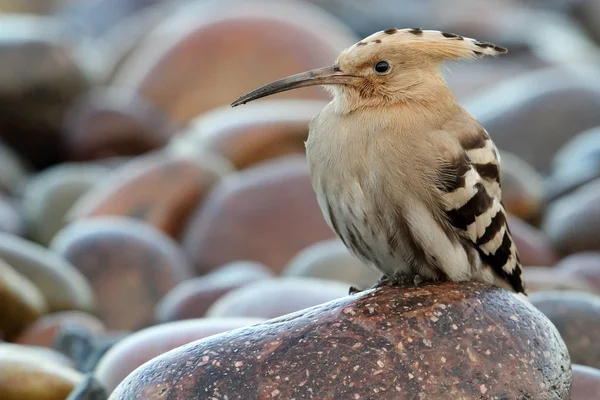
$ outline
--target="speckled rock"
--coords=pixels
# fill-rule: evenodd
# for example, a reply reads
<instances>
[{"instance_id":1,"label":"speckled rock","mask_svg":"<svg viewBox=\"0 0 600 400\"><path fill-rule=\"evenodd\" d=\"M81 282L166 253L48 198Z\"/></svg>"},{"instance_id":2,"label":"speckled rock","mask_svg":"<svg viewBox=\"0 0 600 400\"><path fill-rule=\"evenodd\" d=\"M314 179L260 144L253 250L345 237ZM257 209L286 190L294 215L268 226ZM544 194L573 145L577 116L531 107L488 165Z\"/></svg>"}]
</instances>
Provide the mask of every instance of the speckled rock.
<instances>
[{"instance_id":1,"label":"speckled rock","mask_svg":"<svg viewBox=\"0 0 600 400\"><path fill-rule=\"evenodd\" d=\"M553 247L563 256L579 252L600 250L600 205L600 179L596 179L578 189L571 194L561 197L549 205L542 224L542 228L547 235Z\"/></svg>"},{"instance_id":2,"label":"speckled rock","mask_svg":"<svg viewBox=\"0 0 600 400\"><path fill-rule=\"evenodd\" d=\"M234 7L224 2L183 2L176 12L170 14L149 34L127 61L114 81L116 85L132 88L165 110L175 123L182 126L200 114L219 106L228 105L241 94L273 80L308 69L319 67L333 62L342 49L358 40L343 24L319 8L296 0L282 2L264 1L240 2ZM319 88L305 88L276 95L278 98L308 98L327 99L328 95Z\"/></svg>"},{"instance_id":3,"label":"speckled rock","mask_svg":"<svg viewBox=\"0 0 600 400\"><path fill-rule=\"evenodd\" d=\"M319 242L309 246L299 252L286 266L282 272L283 276L311 277L316 278L333 280L346 282L359 288L367 288L375 284L382 274L372 268L368 267L355 257L351 255L342 241L338 238Z\"/></svg>"},{"instance_id":4,"label":"speckled rock","mask_svg":"<svg viewBox=\"0 0 600 400\"><path fill-rule=\"evenodd\" d=\"M486 127L498 148L515 154L528 162L541 173L548 173L553 155L571 138L584 130L600 125L600 114L596 111L600 105L600 85L596 69L579 68L568 65L533 72L502 83L489 90L471 98L464 106L472 114Z\"/></svg>"},{"instance_id":5,"label":"speckled rock","mask_svg":"<svg viewBox=\"0 0 600 400\"><path fill-rule=\"evenodd\" d=\"M255 282L232 291L217 300L206 312L206 317L246 317L273 318L336 299L348 295L349 287L347 283L311 278L287 277L285 278L277 278Z\"/></svg>"},{"instance_id":6,"label":"speckled rock","mask_svg":"<svg viewBox=\"0 0 600 400\"><path fill-rule=\"evenodd\" d=\"M42 355L35 349L19 345L0 343L0 397L4 400L64 400L83 377L80 373L73 369L62 365Z\"/></svg>"},{"instance_id":7,"label":"speckled rock","mask_svg":"<svg viewBox=\"0 0 600 400\"><path fill-rule=\"evenodd\" d=\"M500 151L501 161L501 168L502 200L506 211L528 222L535 223L542 210L543 204L543 177L525 161L512 153L505 151Z\"/></svg>"},{"instance_id":8,"label":"speckled rock","mask_svg":"<svg viewBox=\"0 0 600 400\"><path fill-rule=\"evenodd\" d=\"M80 197L101 180L109 175L110 168L97 165L78 163L64 163L47 169L32 177L25 186L23 197L23 211L26 221L28 235L40 244L47 245L56 233L66 225L67 221L65 217L67 213L76 201Z\"/></svg>"},{"instance_id":9,"label":"speckled rock","mask_svg":"<svg viewBox=\"0 0 600 400\"><path fill-rule=\"evenodd\" d=\"M102 332L106 329L103 323L96 317L87 313L76 311L65 311L45 315L37 320L32 324L13 341L16 343L32 346L44 346L49 348L53 346L54 340L57 332L67 325L75 325L87 330L93 334Z\"/></svg>"},{"instance_id":10,"label":"speckled rock","mask_svg":"<svg viewBox=\"0 0 600 400\"><path fill-rule=\"evenodd\" d=\"M136 156L163 147L174 134L175 129L162 111L149 102L133 93L122 88L97 88L78 100L67 115L64 130L64 140L68 158L77 161L84 161L113 156Z\"/></svg>"},{"instance_id":11,"label":"speckled rock","mask_svg":"<svg viewBox=\"0 0 600 400\"><path fill-rule=\"evenodd\" d=\"M163 297L155 309L155 321L159 323L203 317L211 305L225 294L235 289L257 281L273 277L271 270L262 264L246 261L237 261L223 266L203 276L189 279L179 284Z\"/></svg>"},{"instance_id":12,"label":"speckled rock","mask_svg":"<svg viewBox=\"0 0 600 400\"><path fill-rule=\"evenodd\" d=\"M338 399L367 398L371 399L460 398L505 398L568 399L571 382L570 362L566 348L553 324L532 306L509 292L475 283L447 284L424 284L418 288L387 287L376 291L370 290L259 324L215 336L177 348L150 361L129 375L111 395L110 400L131 399L239 398L241 392L245 399L282 399L301 398Z\"/></svg>"},{"instance_id":13,"label":"speckled rock","mask_svg":"<svg viewBox=\"0 0 600 400\"><path fill-rule=\"evenodd\" d=\"M260 262L278 272L283 268L298 251L315 242L333 238L335 235L325 221L317 202L310 180L307 162L304 156L290 156L270 161L225 177L216 185L204 202L196 210L190 220L182 240L184 250L200 275L226 263L238 260L248 260Z\"/></svg>"},{"instance_id":14,"label":"speckled rock","mask_svg":"<svg viewBox=\"0 0 600 400\"><path fill-rule=\"evenodd\" d=\"M194 153L178 154L159 151L136 158L116 169L108 179L102 181L75 204L67 217L71 221L100 216L125 216L144 221L173 237L178 237L191 214L215 183L231 169L229 163L221 158L210 154L199 155Z\"/></svg>"},{"instance_id":15,"label":"speckled rock","mask_svg":"<svg viewBox=\"0 0 600 400\"><path fill-rule=\"evenodd\" d=\"M0 25L4 26L0 34L0 57L3 61L0 65L0 138L7 143L35 167L42 168L62 160L64 157L60 131L64 117L70 104L89 87L89 80L76 57L71 46L58 40L52 29L40 28L36 25L9 21L5 23L5 16L0 15Z\"/></svg>"},{"instance_id":16,"label":"speckled rock","mask_svg":"<svg viewBox=\"0 0 600 400\"><path fill-rule=\"evenodd\" d=\"M508 218L508 222L510 230L518 250L521 263L526 266L553 266L558 262L559 258L550 243L544 232L519 218L509 213Z\"/></svg>"},{"instance_id":17,"label":"speckled rock","mask_svg":"<svg viewBox=\"0 0 600 400\"><path fill-rule=\"evenodd\" d=\"M94 372L95 377L111 392L130 373L144 363L159 355L185 344L213 335L264 321L264 319L250 318L216 318L214 319L197 319L167 323L147 328L132 334L122 340L110 349L99 361Z\"/></svg>"},{"instance_id":18,"label":"speckled rock","mask_svg":"<svg viewBox=\"0 0 600 400\"><path fill-rule=\"evenodd\" d=\"M170 238L147 224L126 217L98 217L73 223L58 233L50 244L50 248L73 264L89 281L96 295L99 315L109 329L123 330L138 329L152 322L154 306L165 294L179 283L191 277L191 269L177 244Z\"/></svg>"},{"instance_id":19,"label":"speckled rock","mask_svg":"<svg viewBox=\"0 0 600 400\"><path fill-rule=\"evenodd\" d=\"M570 255L562 259L556 266L556 272L568 278L573 277L585 281L594 288L596 292L600 294L600 252L584 252Z\"/></svg>"},{"instance_id":20,"label":"speckled rock","mask_svg":"<svg viewBox=\"0 0 600 400\"><path fill-rule=\"evenodd\" d=\"M16 335L20 334L24 329L47 311L48 307L47 303L37 287L26 278L0 259L0 331L4 337L9 340L14 339Z\"/></svg>"},{"instance_id":21,"label":"speckled rock","mask_svg":"<svg viewBox=\"0 0 600 400\"><path fill-rule=\"evenodd\" d=\"M600 348L597 344L600 337L600 297L592 294L577 292L549 291L534 293L530 296L531 302L551 320L560 333L568 348L572 362L595 367L600 367Z\"/></svg>"},{"instance_id":22,"label":"speckled rock","mask_svg":"<svg viewBox=\"0 0 600 400\"><path fill-rule=\"evenodd\" d=\"M95 300L94 295L88 282L82 274L71 264L62 257L45 248L27 240L12 235L0 233L0 259L3 259L18 272L30 280L40 291L47 302L50 312L69 310L76 310L91 311L95 309Z\"/></svg>"},{"instance_id":23,"label":"speckled rock","mask_svg":"<svg viewBox=\"0 0 600 400\"><path fill-rule=\"evenodd\" d=\"M573 378L572 391L572 400L593 400L597 399L600 392L600 370L595 368L577 364L573 364L572 367Z\"/></svg>"},{"instance_id":24,"label":"speckled rock","mask_svg":"<svg viewBox=\"0 0 600 400\"><path fill-rule=\"evenodd\" d=\"M570 193L587 183L597 178L600 178L600 127L596 127L580 133L573 138L562 147L553 158L551 174L545 181L544 197L546 202L550 202L562 196Z\"/></svg>"},{"instance_id":25,"label":"speckled rock","mask_svg":"<svg viewBox=\"0 0 600 400\"><path fill-rule=\"evenodd\" d=\"M567 276L566 274L562 273L556 268L528 266L524 268L523 275L525 281L527 285L527 289L528 293L552 290L573 291L579 291L595 293L597 289L585 279L583 277L572 275Z\"/></svg>"},{"instance_id":26,"label":"speckled rock","mask_svg":"<svg viewBox=\"0 0 600 400\"><path fill-rule=\"evenodd\" d=\"M308 129L310 121L325 107L328 101L316 100L302 100L280 99L253 102L242 108L233 109L229 106L221 107L203 114L191 121L187 130L172 143L172 147L193 146L219 154L230 160L236 168L243 169L260 162L290 154L304 154L306 149L304 143L308 136Z\"/></svg>"}]
</instances>

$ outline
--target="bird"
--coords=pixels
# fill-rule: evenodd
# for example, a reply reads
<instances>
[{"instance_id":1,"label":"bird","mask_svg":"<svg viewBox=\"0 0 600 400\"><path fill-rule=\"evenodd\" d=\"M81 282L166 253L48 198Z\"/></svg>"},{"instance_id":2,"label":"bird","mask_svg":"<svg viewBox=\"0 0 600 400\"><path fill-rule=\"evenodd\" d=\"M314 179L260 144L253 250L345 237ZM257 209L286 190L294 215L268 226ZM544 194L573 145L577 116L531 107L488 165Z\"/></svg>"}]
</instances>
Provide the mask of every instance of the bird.
<instances>
[{"instance_id":1,"label":"bird","mask_svg":"<svg viewBox=\"0 0 600 400\"><path fill-rule=\"evenodd\" d=\"M242 96L232 103L232 107L285 91L311 86L322 86L333 97L308 124L309 132L305 145L311 183L325 221L353 255L382 274L375 287L414 278L416 286L422 281L480 282L527 296L519 254L508 225L507 213L503 205L500 176L500 153L486 129L460 105L441 73L446 61L473 60L508 53L506 48L453 33L417 28L391 28L376 32L341 51L333 65L306 71L271 82Z\"/></svg>"}]
</instances>

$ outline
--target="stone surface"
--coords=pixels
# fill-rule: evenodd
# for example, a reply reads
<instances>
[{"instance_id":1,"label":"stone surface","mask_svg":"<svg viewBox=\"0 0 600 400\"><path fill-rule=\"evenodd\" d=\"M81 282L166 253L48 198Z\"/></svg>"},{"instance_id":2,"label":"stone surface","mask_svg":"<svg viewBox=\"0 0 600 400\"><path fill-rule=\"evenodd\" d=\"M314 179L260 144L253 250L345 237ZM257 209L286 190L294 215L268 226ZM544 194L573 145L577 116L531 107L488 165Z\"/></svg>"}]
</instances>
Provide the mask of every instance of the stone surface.
<instances>
[{"instance_id":1,"label":"stone surface","mask_svg":"<svg viewBox=\"0 0 600 400\"><path fill-rule=\"evenodd\" d=\"M24 230L24 223L22 217L17 209L16 201L8 197L0 195L0 232L6 233L19 236L23 234Z\"/></svg>"},{"instance_id":2,"label":"stone surface","mask_svg":"<svg viewBox=\"0 0 600 400\"><path fill-rule=\"evenodd\" d=\"M129 218L119 217L98 217L71 224L57 234L49 247L73 264L90 282L98 301L98 312L101 319L109 329L123 330L138 329L152 322L154 306L168 291L191 276L190 268L178 245L171 239L149 225Z\"/></svg>"},{"instance_id":3,"label":"stone surface","mask_svg":"<svg viewBox=\"0 0 600 400\"><path fill-rule=\"evenodd\" d=\"M600 104L600 83L597 78L598 74L595 69L578 68L568 65L533 72L501 83L490 90L473 97L464 106L487 129L498 148L515 154L528 162L541 173L548 173L553 155L569 140L578 133L590 128L600 125L600 115L596 112Z\"/></svg>"},{"instance_id":4,"label":"stone surface","mask_svg":"<svg viewBox=\"0 0 600 400\"><path fill-rule=\"evenodd\" d=\"M554 250L545 234L541 231L528 223L513 215L508 214L508 222L510 230L518 250L521 263L526 266L550 266L555 265L559 258Z\"/></svg>"},{"instance_id":5,"label":"stone surface","mask_svg":"<svg viewBox=\"0 0 600 400\"><path fill-rule=\"evenodd\" d=\"M580 133L574 137L561 148L553 158L551 175L545 180L545 191L544 196L546 202L550 202L566 194L572 193L576 189L593 180L600 177L600 128L596 127Z\"/></svg>"},{"instance_id":6,"label":"stone surface","mask_svg":"<svg viewBox=\"0 0 600 400\"><path fill-rule=\"evenodd\" d=\"M372 268L366 266L359 260L355 257L351 255L341 240L336 238L313 244L300 251L286 266L282 272L282 276L299 277L308 277L333 280L346 282L359 288L367 288L375 284L382 274Z\"/></svg>"},{"instance_id":7,"label":"stone surface","mask_svg":"<svg viewBox=\"0 0 600 400\"><path fill-rule=\"evenodd\" d=\"M234 290L220 298L206 311L206 317L247 317L272 318L280 316L346 296L350 287L347 283L312 278L288 277L284 278L277 278L255 282Z\"/></svg>"},{"instance_id":8,"label":"stone surface","mask_svg":"<svg viewBox=\"0 0 600 400\"><path fill-rule=\"evenodd\" d=\"M203 274L219 266L232 261L241 260L257 261L279 272L296 253L312 243L332 238L336 236L326 223L318 205L310 180L307 163L304 156L289 156L277 160L269 161L227 177L220 181L191 218L183 237L183 245L188 257L194 264L199 274Z\"/></svg>"},{"instance_id":9,"label":"stone surface","mask_svg":"<svg viewBox=\"0 0 600 400\"><path fill-rule=\"evenodd\" d=\"M600 368L600 349L597 345L600 335L600 297L592 294L577 292L565 292L550 291L534 293L530 296L531 302L551 320L560 333L568 348L572 362L593 367Z\"/></svg>"},{"instance_id":10,"label":"stone surface","mask_svg":"<svg viewBox=\"0 0 600 400\"><path fill-rule=\"evenodd\" d=\"M82 381L83 377L80 373L73 369L56 363L41 355L34 349L19 345L0 343L0 397L4 400L64 400L74 388Z\"/></svg>"},{"instance_id":11,"label":"stone surface","mask_svg":"<svg viewBox=\"0 0 600 400\"><path fill-rule=\"evenodd\" d=\"M100 182L74 205L67 217L71 220L78 220L101 216L125 216L141 220L174 237L178 237L191 214L213 185L230 170L228 163L217 157L207 154L200 158L193 154L175 154L159 151L136 158L116 169L109 178Z\"/></svg>"},{"instance_id":12,"label":"stone surface","mask_svg":"<svg viewBox=\"0 0 600 400\"><path fill-rule=\"evenodd\" d=\"M572 369L573 377L572 396L572 400L593 400L597 399L600 392L600 370L595 368L577 364L573 364Z\"/></svg>"},{"instance_id":13,"label":"stone surface","mask_svg":"<svg viewBox=\"0 0 600 400\"><path fill-rule=\"evenodd\" d=\"M77 60L71 47L57 40L51 29L40 28L35 24L5 22L5 17L0 17L0 23L4 28L0 34L0 57L3 61L0 66L0 138L12 147L35 167L42 168L62 160L64 157L60 131L64 117L70 104L89 87L88 78Z\"/></svg>"},{"instance_id":14,"label":"stone surface","mask_svg":"<svg viewBox=\"0 0 600 400\"><path fill-rule=\"evenodd\" d=\"M122 88L97 88L81 98L70 110L65 122L64 139L68 158L77 161L83 161L115 156L136 156L163 147L175 133L175 128L159 108L134 93Z\"/></svg>"},{"instance_id":15,"label":"stone surface","mask_svg":"<svg viewBox=\"0 0 600 400\"><path fill-rule=\"evenodd\" d=\"M104 332L106 328L102 322L96 317L87 313L76 311L65 311L44 315L32 324L14 340L15 343L32 346L44 346L50 348L53 346L55 337L57 332L67 325L75 325L84 329L93 334Z\"/></svg>"},{"instance_id":16,"label":"stone surface","mask_svg":"<svg viewBox=\"0 0 600 400\"><path fill-rule=\"evenodd\" d=\"M26 220L28 236L32 238L41 244L46 245L50 242L54 235L67 224L66 215L75 202L85 193L101 180L109 175L110 169L102 166L79 163L64 163L47 169L32 177L25 186L23 197L23 212Z\"/></svg>"},{"instance_id":17,"label":"stone surface","mask_svg":"<svg viewBox=\"0 0 600 400\"><path fill-rule=\"evenodd\" d=\"M596 179L578 189L571 194L564 196L553 202L549 205L542 224L542 228L547 235L553 247L563 256L579 252L600 250L600 205L600 179Z\"/></svg>"},{"instance_id":18,"label":"stone surface","mask_svg":"<svg viewBox=\"0 0 600 400\"><path fill-rule=\"evenodd\" d=\"M79 310L88 311L95 310L95 299L89 284L83 275L67 261L62 257L45 248L27 240L11 235L0 233L0 259L4 260L18 272L30 280L40 291L48 303L49 311Z\"/></svg>"},{"instance_id":19,"label":"stone surface","mask_svg":"<svg viewBox=\"0 0 600 400\"><path fill-rule=\"evenodd\" d=\"M9 340L13 339L27 327L47 311L47 303L37 287L26 278L0 259L0 330L5 338Z\"/></svg>"},{"instance_id":20,"label":"stone surface","mask_svg":"<svg viewBox=\"0 0 600 400\"><path fill-rule=\"evenodd\" d=\"M182 345L219 333L258 323L265 320L254 318L223 318L221 319L197 319L167 323L147 328L137 332L125 338L110 349L100 360L94 372L95 377L111 392L130 373L141 365L155 357Z\"/></svg>"},{"instance_id":21,"label":"stone surface","mask_svg":"<svg viewBox=\"0 0 600 400\"><path fill-rule=\"evenodd\" d=\"M585 281L594 288L596 292L600 294L600 252L584 252L570 255L562 259L556 266L556 272L567 277L574 277Z\"/></svg>"},{"instance_id":22,"label":"stone surface","mask_svg":"<svg viewBox=\"0 0 600 400\"><path fill-rule=\"evenodd\" d=\"M535 223L540 214L543 210L543 177L525 161L510 152L500 151L501 161L501 170L502 200L505 210L514 215L526 221Z\"/></svg>"},{"instance_id":23,"label":"stone surface","mask_svg":"<svg viewBox=\"0 0 600 400\"><path fill-rule=\"evenodd\" d=\"M0 141L0 192L15 195L20 190L28 175L28 168L17 154L10 148Z\"/></svg>"},{"instance_id":24,"label":"stone surface","mask_svg":"<svg viewBox=\"0 0 600 400\"><path fill-rule=\"evenodd\" d=\"M568 398L571 381L570 362L566 347L550 321L528 303L506 291L474 283L426 285L419 288L390 287L340 299L273 320L191 343L157 357L130 374L111 395L110 399L181 399L212 396L236 398L243 392L246 399L280 399L303 398L336 399L354 398L385 399L444 398Z\"/></svg>"},{"instance_id":25,"label":"stone surface","mask_svg":"<svg viewBox=\"0 0 600 400\"><path fill-rule=\"evenodd\" d=\"M159 323L203 317L211 305L225 294L235 289L256 281L267 279L273 276L271 270L261 264L247 261L238 261L223 266L203 276L189 279L179 284L163 297L156 307L155 321Z\"/></svg>"},{"instance_id":26,"label":"stone surface","mask_svg":"<svg viewBox=\"0 0 600 400\"><path fill-rule=\"evenodd\" d=\"M175 13L171 14L151 32L129 58L114 81L116 85L132 88L165 110L175 123L181 126L202 113L219 106L228 105L239 96L273 80L305 70L332 64L341 50L358 40L346 27L319 8L297 1L275 2L269 1L238 2L235 7L219 2L184 2ZM279 94L276 98L314 98L327 99L328 95L319 88L306 88Z\"/></svg>"},{"instance_id":27,"label":"stone surface","mask_svg":"<svg viewBox=\"0 0 600 400\"><path fill-rule=\"evenodd\" d=\"M305 154L305 142L308 136L308 126L311 120L323 109L327 102L320 100L302 100L280 99L249 103L243 107L233 109L228 105L202 114L191 122L186 131L173 142L172 147L194 146L219 154L230 160L237 169L243 169L260 162L290 154Z\"/></svg>"}]
</instances>

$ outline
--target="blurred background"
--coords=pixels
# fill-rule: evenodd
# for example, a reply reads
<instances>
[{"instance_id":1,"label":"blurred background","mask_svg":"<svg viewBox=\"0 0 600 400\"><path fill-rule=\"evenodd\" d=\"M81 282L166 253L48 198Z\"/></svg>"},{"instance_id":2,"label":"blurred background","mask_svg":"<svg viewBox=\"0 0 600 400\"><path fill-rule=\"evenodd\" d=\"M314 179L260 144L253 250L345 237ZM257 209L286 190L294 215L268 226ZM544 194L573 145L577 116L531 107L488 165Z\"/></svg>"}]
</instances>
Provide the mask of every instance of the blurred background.
<instances>
[{"instance_id":1,"label":"blurred background","mask_svg":"<svg viewBox=\"0 0 600 400\"><path fill-rule=\"evenodd\" d=\"M0 341L56 349L71 357L64 364L83 373L93 371L109 391L135 366L167 349L216 332L281 315L346 295L350 284L368 288L379 277L350 256L322 219L309 179L303 151L310 119L328 102L328 94L319 87L286 92L233 110L228 104L244 93L278 78L333 63L340 51L376 31L392 27L417 27L453 32L509 48L507 56L448 64L443 73L462 105L484 125L501 151L503 197L531 293L567 290L594 295L600 293L600 0L269 0L0 0L0 305ZM157 324L165 329L151 339L160 342L134 361L130 347L104 356L109 347L136 332ZM600 367L600 348L570 347L575 362ZM600 306L596 302L589 321L600 336ZM191 318L196 325L170 325ZM576 334L575 342L591 327L587 325ZM44 352L31 357L50 357Z\"/></svg>"}]
</instances>

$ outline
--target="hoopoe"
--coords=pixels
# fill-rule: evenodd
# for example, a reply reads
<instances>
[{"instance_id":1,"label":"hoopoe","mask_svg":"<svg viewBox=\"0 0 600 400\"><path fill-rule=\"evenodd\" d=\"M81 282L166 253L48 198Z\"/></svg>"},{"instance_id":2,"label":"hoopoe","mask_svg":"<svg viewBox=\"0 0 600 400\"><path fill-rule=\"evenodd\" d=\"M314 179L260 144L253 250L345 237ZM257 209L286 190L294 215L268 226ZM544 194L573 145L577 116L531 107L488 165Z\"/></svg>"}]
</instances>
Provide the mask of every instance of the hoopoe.
<instances>
[{"instance_id":1,"label":"hoopoe","mask_svg":"<svg viewBox=\"0 0 600 400\"><path fill-rule=\"evenodd\" d=\"M325 219L351 252L363 262L384 274L379 284L413 276L425 280L478 281L526 294L519 257L507 223L507 215L502 203L498 151L484 127L459 104L440 73L440 65L447 60L471 59L507 53L505 48L452 33L417 28L403 29L391 28L371 35L341 52L334 65L298 74L270 83L247 94L232 103L234 107L272 94L313 85L323 85L334 97L310 123L306 149L312 184Z\"/></svg>"}]
</instances>

